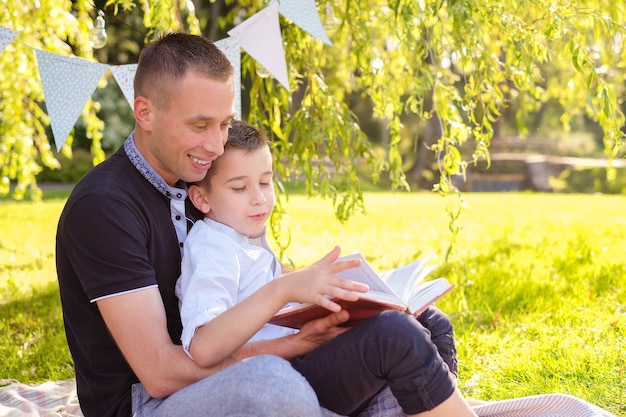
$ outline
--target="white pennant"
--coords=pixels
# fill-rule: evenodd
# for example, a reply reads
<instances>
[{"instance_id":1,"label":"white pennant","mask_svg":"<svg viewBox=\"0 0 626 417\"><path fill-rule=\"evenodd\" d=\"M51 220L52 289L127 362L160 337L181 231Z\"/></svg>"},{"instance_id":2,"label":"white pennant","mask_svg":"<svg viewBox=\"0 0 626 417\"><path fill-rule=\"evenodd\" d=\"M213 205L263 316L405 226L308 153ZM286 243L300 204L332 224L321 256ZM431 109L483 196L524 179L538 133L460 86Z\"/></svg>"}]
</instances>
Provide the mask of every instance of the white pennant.
<instances>
[{"instance_id":1,"label":"white pennant","mask_svg":"<svg viewBox=\"0 0 626 417\"><path fill-rule=\"evenodd\" d=\"M124 65L114 65L109 67L114 77L124 96L132 109L134 109L134 78L137 68L137 64L128 64Z\"/></svg>"},{"instance_id":2,"label":"white pennant","mask_svg":"<svg viewBox=\"0 0 626 417\"><path fill-rule=\"evenodd\" d=\"M257 13L228 32L229 35L238 39L242 48L257 61L268 71L288 90L290 89L285 56L280 29L278 11L278 5L274 2L264 9Z\"/></svg>"},{"instance_id":3,"label":"white pennant","mask_svg":"<svg viewBox=\"0 0 626 417\"><path fill-rule=\"evenodd\" d=\"M57 151L61 149L86 103L93 93L98 83L110 66L88 61L80 58L64 56L40 50L35 50L48 113Z\"/></svg>"},{"instance_id":4,"label":"white pennant","mask_svg":"<svg viewBox=\"0 0 626 417\"><path fill-rule=\"evenodd\" d=\"M328 37L323 27L316 5L315 0L279 0L279 13L292 21L292 22L318 39L329 45L333 45Z\"/></svg>"},{"instance_id":5,"label":"white pennant","mask_svg":"<svg viewBox=\"0 0 626 417\"><path fill-rule=\"evenodd\" d=\"M241 57L241 49L239 39L230 37L220 40L214 43L227 57L234 69L234 82L235 96L234 109L237 115L237 119L241 119L241 63L240 65Z\"/></svg>"},{"instance_id":6,"label":"white pennant","mask_svg":"<svg viewBox=\"0 0 626 417\"><path fill-rule=\"evenodd\" d=\"M12 42L15 38L17 36L17 32L14 31L10 29L2 27L0 27L0 52L2 52L6 46Z\"/></svg>"}]
</instances>

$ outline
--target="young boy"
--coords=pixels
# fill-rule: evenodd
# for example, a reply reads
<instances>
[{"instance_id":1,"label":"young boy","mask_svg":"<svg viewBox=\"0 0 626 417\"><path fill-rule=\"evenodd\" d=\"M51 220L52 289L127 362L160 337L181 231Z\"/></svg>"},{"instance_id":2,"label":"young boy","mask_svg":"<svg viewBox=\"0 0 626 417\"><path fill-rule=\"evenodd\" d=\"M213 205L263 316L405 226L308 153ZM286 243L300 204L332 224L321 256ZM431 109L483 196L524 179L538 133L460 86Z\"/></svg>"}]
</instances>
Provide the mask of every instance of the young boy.
<instances>
[{"instance_id":1,"label":"young boy","mask_svg":"<svg viewBox=\"0 0 626 417\"><path fill-rule=\"evenodd\" d=\"M355 284L352 291L334 290L342 279L313 267L282 275L280 264L265 241L265 224L274 208L275 196L272 181L272 159L268 140L254 127L234 121L230 130L223 155L214 162L205 179L189 188L189 198L206 217L194 225L185 243L180 279L177 284L177 295L181 301L182 339L184 350L201 366L212 366L246 343L267 339L276 340L273 352L280 352L280 346L288 346L295 331L265 324L287 302L309 300L340 314L341 320L346 321L349 314L327 298L326 294L354 300L357 292L368 291L364 284ZM336 336L321 344L313 340L311 350L295 357L286 355L293 367L305 376L316 392L322 406L344 415L358 415L378 393L388 385L405 413L409 415L450 416L476 416L455 385L456 361L452 330L446 317L432 308L417 319L401 312L389 311L368 319L349 329L338 328ZM337 258L339 248L335 248L327 257ZM218 336L221 343L214 343Z\"/></svg>"},{"instance_id":2,"label":"young boy","mask_svg":"<svg viewBox=\"0 0 626 417\"><path fill-rule=\"evenodd\" d=\"M269 140L253 127L234 121L222 156L216 160L204 180L189 188L189 196L194 205L206 215L202 221L198 221L191 230L185 242L181 273L176 287L177 295L181 301L181 318L184 325L182 338L184 350L189 353L189 348L196 329L251 295L282 273L281 265L268 245L265 236L265 225L272 213L275 203L271 154ZM276 338L295 333L291 329L267 324L251 337L251 341Z\"/></svg>"}]
</instances>

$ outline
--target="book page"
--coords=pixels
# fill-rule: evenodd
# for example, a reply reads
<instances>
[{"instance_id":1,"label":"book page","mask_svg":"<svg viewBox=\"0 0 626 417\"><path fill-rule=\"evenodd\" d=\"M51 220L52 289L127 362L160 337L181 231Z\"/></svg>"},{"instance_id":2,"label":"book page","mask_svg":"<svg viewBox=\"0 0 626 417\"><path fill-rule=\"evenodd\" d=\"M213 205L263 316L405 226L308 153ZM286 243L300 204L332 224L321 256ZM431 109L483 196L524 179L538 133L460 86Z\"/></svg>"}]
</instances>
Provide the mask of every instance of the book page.
<instances>
[{"instance_id":1,"label":"book page","mask_svg":"<svg viewBox=\"0 0 626 417\"><path fill-rule=\"evenodd\" d=\"M416 292L418 287L422 284L422 282L435 268L435 266L428 265L424 265L416 274L414 278L410 283L405 290L407 292L404 294L407 298L407 300Z\"/></svg>"},{"instance_id":2,"label":"book page","mask_svg":"<svg viewBox=\"0 0 626 417\"><path fill-rule=\"evenodd\" d=\"M417 315L419 314L429 306L448 292L454 288L454 285L450 284L446 278L438 278L433 280L424 282L417 286L414 294L410 298L408 304L412 312Z\"/></svg>"},{"instance_id":3,"label":"book page","mask_svg":"<svg viewBox=\"0 0 626 417\"><path fill-rule=\"evenodd\" d=\"M395 291L405 303L408 303L410 296L414 289L435 267L433 266L425 265L428 259L424 258L396 268L381 273L381 279Z\"/></svg>"},{"instance_id":4,"label":"book page","mask_svg":"<svg viewBox=\"0 0 626 417\"><path fill-rule=\"evenodd\" d=\"M361 264L359 267L345 270L337 274L340 277L367 284L371 291L389 293L397 295L394 290L385 283L367 261L361 253L355 253L341 257L337 260L355 259L361 259Z\"/></svg>"}]
</instances>

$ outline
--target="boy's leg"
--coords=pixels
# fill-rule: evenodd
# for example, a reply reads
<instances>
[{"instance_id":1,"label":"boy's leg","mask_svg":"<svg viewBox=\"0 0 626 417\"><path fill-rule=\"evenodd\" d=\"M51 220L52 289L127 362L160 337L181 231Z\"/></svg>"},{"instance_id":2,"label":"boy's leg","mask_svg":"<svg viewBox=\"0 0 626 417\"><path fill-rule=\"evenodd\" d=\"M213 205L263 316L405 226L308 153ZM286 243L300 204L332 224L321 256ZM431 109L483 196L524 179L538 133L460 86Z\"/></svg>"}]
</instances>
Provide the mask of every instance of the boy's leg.
<instances>
[{"instance_id":1,"label":"boy's leg","mask_svg":"<svg viewBox=\"0 0 626 417\"><path fill-rule=\"evenodd\" d=\"M433 409L410 415L408 417L438 417L443 416L472 417L479 417L463 397L461 393L457 388L450 397Z\"/></svg>"},{"instance_id":2,"label":"boy's leg","mask_svg":"<svg viewBox=\"0 0 626 417\"><path fill-rule=\"evenodd\" d=\"M358 417L406 417L406 415L398 403L390 388L387 385L383 390L376 395L358 415Z\"/></svg>"},{"instance_id":3,"label":"boy's leg","mask_svg":"<svg viewBox=\"0 0 626 417\"><path fill-rule=\"evenodd\" d=\"M322 415L320 406L315 393L305 379L290 366L289 362L275 356L261 355L240 362L183 389L163 400L151 399L139 384L133 387L133 417L194 416L198 417L209 416L237 417L250 416L284 416L295 417L310 416L317 417Z\"/></svg>"},{"instance_id":4,"label":"boy's leg","mask_svg":"<svg viewBox=\"0 0 626 417\"><path fill-rule=\"evenodd\" d=\"M305 376L315 390L322 405L340 414L357 415L384 386L388 385L406 414L416 414L433 408L442 403L455 392L455 382L432 341L430 333L415 317L396 311L387 311L365 321L306 355L294 359L291 364Z\"/></svg>"}]
</instances>

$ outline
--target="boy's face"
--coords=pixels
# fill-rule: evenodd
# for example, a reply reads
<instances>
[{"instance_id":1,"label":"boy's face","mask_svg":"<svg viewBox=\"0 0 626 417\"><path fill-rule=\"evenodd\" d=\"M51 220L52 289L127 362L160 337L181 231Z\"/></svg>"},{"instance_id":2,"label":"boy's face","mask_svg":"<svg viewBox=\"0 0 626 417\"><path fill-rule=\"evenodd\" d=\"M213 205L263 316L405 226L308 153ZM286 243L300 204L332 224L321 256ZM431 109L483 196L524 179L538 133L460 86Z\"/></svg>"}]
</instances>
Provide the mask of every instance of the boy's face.
<instances>
[{"instance_id":1,"label":"boy's face","mask_svg":"<svg viewBox=\"0 0 626 417\"><path fill-rule=\"evenodd\" d=\"M248 153L244 150L231 148L226 151L219 159L216 170L211 179L211 188L209 192L204 191L210 210L207 216L212 219L229 226L245 236L254 237L261 235L275 205L275 194L272 179L272 159L270 151L266 145L258 149Z\"/></svg>"}]
</instances>

